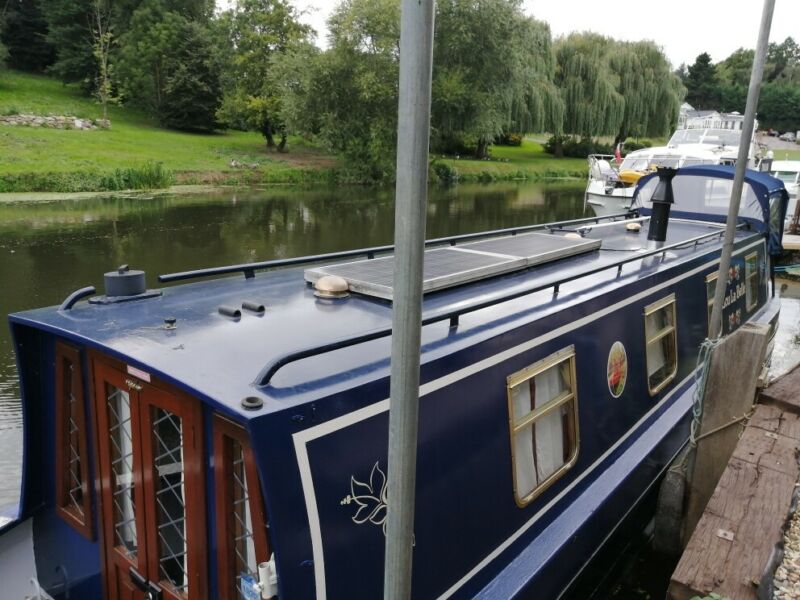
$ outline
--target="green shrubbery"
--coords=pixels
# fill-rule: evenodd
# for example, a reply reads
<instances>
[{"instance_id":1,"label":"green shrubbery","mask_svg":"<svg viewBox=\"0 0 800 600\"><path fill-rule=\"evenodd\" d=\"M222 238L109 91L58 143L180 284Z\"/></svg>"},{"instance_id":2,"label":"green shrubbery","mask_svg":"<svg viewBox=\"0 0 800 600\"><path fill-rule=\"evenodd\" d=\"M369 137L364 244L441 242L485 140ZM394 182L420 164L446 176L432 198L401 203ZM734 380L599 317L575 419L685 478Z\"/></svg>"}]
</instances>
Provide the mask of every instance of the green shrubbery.
<instances>
[{"instance_id":1,"label":"green shrubbery","mask_svg":"<svg viewBox=\"0 0 800 600\"><path fill-rule=\"evenodd\" d=\"M561 156L577 158L585 158L591 154L614 154L615 150L613 144L606 144L599 141L588 138L578 138L570 136L551 136L544 146L545 152L558 156L558 146L560 143L561 149ZM647 139L637 140L629 139L624 142L622 150L623 156L631 152L645 148L652 147L652 142Z\"/></svg>"},{"instance_id":2,"label":"green shrubbery","mask_svg":"<svg viewBox=\"0 0 800 600\"><path fill-rule=\"evenodd\" d=\"M457 168L437 161L434 161L431 165L432 170L438 182L447 185L452 185L458 182L459 178L459 173Z\"/></svg>"},{"instance_id":3,"label":"green shrubbery","mask_svg":"<svg viewBox=\"0 0 800 600\"><path fill-rule=\"evenodd\" d=\"M653 143L649 139L635 140L629 139L624 142L623 147L623 155L638 150L652 147Z\"/></svg>"},{"instance_id":4,"label":"green shrubbery","mask_svg":"<svg viewBox=\"0 0 800 600\"><path fill-rule=\"evenodd\" d=\"M174 183L174 174L159 163L150 162L138 167L132 167L117 169L109 173L84 171L70 172L36 172L16 174L0 174L0 193L29 192L58 192L65 193L95 191L113 191L137 189L156 189L168 187Z\"/></svg>"},{"instance_id":5,"label":"green shrubbery","mask_svg":"<svg viewBox=\"0 0 800 600\"><path fill-rule=\"evenodd\" d=\"M523 134L517 133L513 133L505 132L496 139L494 143L498 145L517 147L521 146L524 137Z\"/></svg>"},{"instance_id":6,"label":"green shrubbery","mask_svg":"<svg viewBox=\"0 0 800 600\"><path fill-rule=\"evenodd\" d=\"M555 155L559 155L559 145L561 156L577 158L585 158L590 154L613 154L614 150L611 145L602 143L588 138L578 138L570 136L554 136L550 137L544 146L545 152Z\"/></svg>"}]
</instances>

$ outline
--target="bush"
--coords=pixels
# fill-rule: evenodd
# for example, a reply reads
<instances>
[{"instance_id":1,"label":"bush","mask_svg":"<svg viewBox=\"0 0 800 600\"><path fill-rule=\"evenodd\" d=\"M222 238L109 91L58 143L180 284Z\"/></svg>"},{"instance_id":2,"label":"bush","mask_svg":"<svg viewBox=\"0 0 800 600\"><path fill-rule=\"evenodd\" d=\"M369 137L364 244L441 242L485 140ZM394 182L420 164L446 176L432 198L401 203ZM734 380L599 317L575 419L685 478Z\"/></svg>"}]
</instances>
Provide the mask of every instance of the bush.
<instances>
[{"instance_id":1,"label":"bush","mask_svg":"<svg viewBox=\"0 0 800 600\"><path fill-rule=\"evenodd\" d=\"M583 138L579 139L571 136L551 136L544 146L545 152L552 154L557 154L558 145L561 145L562 156L578 158L585 158L591 154L613 154L614 149L611 145L592 140L591 138Z\"/></svg>"},{"instance_id":2,"label":"bush","mask_svg":"<svg viewBox=\"0 0 800 600\"><path fill-rule=\"evenodd\" d=\"M644 139L642 141L629 139L624 142L623 149L623 154L643 149L652 147L652 141Z\"/></svg>"},{"instance_id":3,"label":"bush","mask_svg":"<svg viewBox=\"0 0 800 600\"><path fill-rule=\"evenodd\" d=\"M440 162L434 161L431 166L434 173L439 182L445 185L452 185L458 182L459 178L459 173L457 168L448 165Z\"/></svg>"},{"instance_id":4,"label":"bush","mask_svg":"<svg viewBox=\"0 0 800 600\"><path fill-rule=\"evenodd\" d=\"M513 133L505 132L496 139L494 143L497 145L518 147L522 145L523 135L519 133Z\"/></svg>"},{"instance_id":5,"label":"bush","mask_svg":"<svg viewBox=\"0 0 800 600\"><path fill-rule=\"evenodd\" d=\"M475 144L469 144L463 137L456 135L440 136L436 131L432 131L432 137L431 146L434 152L453 156L458 155L465 156L474 155L476 150Z\"/></svg>"}]
</instances>

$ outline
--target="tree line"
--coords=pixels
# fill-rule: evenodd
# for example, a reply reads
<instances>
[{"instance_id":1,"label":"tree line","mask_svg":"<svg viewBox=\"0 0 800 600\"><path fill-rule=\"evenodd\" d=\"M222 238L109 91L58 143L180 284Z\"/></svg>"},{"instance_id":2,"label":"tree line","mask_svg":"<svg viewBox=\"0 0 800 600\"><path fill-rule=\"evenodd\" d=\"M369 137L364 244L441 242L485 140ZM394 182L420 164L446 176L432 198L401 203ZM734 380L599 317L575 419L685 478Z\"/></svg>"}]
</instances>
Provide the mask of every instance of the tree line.
<instances>
[{"instance_id":1,"label":"tree line","mask_svg":"<svg viewBox=\"0 0 800 600\"><path fill-rule=\"evenodd\" d=\"M168 128L203 131L231 128L260 131L269 147L285 152L289 133L309 136L378 176L392 171L397 121L399 42L399 0L340 0L330 17L327 49L320 49L290 0L237 0L230 9L215 14L213 0L5 0L0 33L6 64L11 68L51 74L66 83L77 83L102 104L122 103L142 108ZM554 40L547 24L524 13L521 0L439 0L436 7L431 142L435 152L487 157L490 145L502 140L520 141L520 134L544 131L577 138L667 135L674 126L686 89L660 48L652 42L623 42L591 33L576 33Z\"/></svg>"},{"instance_id":2,"label":"tree line","mask_svg":"<svg viewBox=\"0 0 800 600\"><path fill-rule=\"evenodd\" d=\"M754 54L752 49L740 48L715 65L707 53L700 54L691 66L681 65L676 72L687 88L686 101L699 110L719 110L727 112L744 112ZM800 131L800 47L791 37L787 37L782 43L769 43L758 107L759 127L785 131Z\"/></svg>"}]
</instances>

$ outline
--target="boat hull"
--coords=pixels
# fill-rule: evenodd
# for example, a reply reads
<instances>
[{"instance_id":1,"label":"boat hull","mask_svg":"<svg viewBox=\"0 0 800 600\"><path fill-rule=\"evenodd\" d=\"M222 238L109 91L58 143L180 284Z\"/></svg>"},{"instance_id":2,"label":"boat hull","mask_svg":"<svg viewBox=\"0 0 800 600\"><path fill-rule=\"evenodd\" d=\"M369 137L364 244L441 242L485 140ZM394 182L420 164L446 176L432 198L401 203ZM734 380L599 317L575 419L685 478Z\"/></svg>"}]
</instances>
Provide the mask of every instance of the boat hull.
<instances>
[{"instance_id":1,"label":"boat hull","mask_svg":"<svg viewBox=\"0 0 800 600\"><path fill-rule=\"evenodd\" d=\"M585 202L594 211L597 216L604 216L626 212L630 207L633 200L633 195L634 187L629 188L615 188L611 194L607 194L603 192L587 191L585 195Z\"/></svg>"}]
</instances>

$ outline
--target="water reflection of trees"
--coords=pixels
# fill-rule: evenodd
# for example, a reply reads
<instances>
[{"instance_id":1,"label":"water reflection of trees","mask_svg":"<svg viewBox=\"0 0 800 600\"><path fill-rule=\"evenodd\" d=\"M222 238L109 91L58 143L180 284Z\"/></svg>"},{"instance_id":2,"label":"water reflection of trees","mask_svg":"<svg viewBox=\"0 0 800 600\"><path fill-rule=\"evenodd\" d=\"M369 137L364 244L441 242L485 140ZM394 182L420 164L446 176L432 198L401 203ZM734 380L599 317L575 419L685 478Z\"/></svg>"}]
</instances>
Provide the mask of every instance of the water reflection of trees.
<instances>
[{"instance_id":1,"label":"water reflection of trees","mask_svg":"<svg viewBox=\"0 0 800 600\"><path fill-rule=\"evenodd\" d=\"M356 187L331 189L283 189L231 191L194 197L181 196L146 199L120 198L5 206L0 208L0 273L25 273L23 280L7 288L0 300L0 309L6 311L54 302L77 286L101 282L102 272L124 261L149 271L153 285L158 273L272 258L303 255L392 243L394 214L393 189ZM432 187L429 200L427 238L577 217L584 213L581 186L504 183L492 185L463 185L449 189Z\"/></svg>"}]
</instances>

